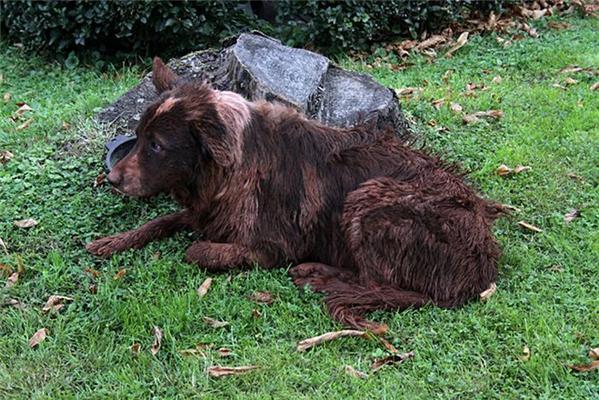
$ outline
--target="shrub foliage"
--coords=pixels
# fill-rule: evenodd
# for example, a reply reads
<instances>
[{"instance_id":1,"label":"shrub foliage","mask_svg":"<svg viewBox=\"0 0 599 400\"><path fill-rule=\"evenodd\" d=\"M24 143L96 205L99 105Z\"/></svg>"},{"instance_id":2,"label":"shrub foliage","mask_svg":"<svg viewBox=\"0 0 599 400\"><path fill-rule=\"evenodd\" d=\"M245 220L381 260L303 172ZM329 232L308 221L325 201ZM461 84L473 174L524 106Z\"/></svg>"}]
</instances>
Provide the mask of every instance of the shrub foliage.
<instances>
[{"instance_id":1,"label":"shrub foliage","mask_svg":"<svg viewBox=\"0 0 599 400\"><path fill-rule=\"evenodd\" d=\"M249 12L249 2L221 1L125 1L52 1L48 2L0 0L0 27L3 36L14 42L22 43L27 49L53 56L57 55L78 54L88 51L104 55L124 54L143 56L155 54L172 55L217 44L220 39L245 30L260 29L295 46L310 45L330 54L348 49L363 49L375 43L390 40L397 36L415 36L424 30L433 31L474 12L486 13L512 0L398 0L376 1L348 0L339 1L307 0L288 0L275 2L276 20L270 24Z\"/></svg>"}]
</instances>

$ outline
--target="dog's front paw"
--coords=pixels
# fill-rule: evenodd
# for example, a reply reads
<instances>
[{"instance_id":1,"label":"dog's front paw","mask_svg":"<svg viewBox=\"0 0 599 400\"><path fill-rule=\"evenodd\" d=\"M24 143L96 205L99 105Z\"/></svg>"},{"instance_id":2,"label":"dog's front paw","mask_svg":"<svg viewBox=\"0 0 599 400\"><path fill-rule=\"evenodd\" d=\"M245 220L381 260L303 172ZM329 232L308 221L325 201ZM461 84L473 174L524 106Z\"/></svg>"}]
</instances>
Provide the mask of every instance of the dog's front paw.
<instances>
[{"instance_id":1,"label":"dog's front paw","mask_svg":"<svg viewBox=\"0 0 599 400\"><path fill-rule=\"evenodd\" d=\"M86 250L92 254L102 257L108 257L117 252L124 250L129 247L126 244L127 240L125 234L120 234L102 238L89 243L86 246Z\"/></svg>"}]
</instances>

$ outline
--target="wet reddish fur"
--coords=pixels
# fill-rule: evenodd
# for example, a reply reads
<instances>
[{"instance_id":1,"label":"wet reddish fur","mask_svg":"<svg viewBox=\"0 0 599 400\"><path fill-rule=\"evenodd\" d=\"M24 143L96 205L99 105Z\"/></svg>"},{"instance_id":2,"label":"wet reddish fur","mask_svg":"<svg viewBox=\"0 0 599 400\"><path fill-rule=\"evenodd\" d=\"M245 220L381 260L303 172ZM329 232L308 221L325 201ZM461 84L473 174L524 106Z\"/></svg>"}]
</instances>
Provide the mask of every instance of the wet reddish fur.
<instances>
[{"instance_id":1,"label":"wet reddish fur","mask_svg":"<svg viewBox=\"0 0 599 400\"><path fill-rule=\"evenodd\" d=\"M118 189L130 195L147 196L167 190L185 209L181 212L152 221L136 230L101 239L88 245L89 251L104 256L132 247L137 247L185 228L197 231L204 236L187 250L187 260L211 270L224 270L256 263L268 269L294 263L290 273L298 287L308 284L315 290L326 293L325 300L332 317L350 326L382 330L381 326L362 319L365 313L380 309L403 309L431 303L443 307L459 306L488 288L496 279L499 248L491 232L491 224L502 211L499 206L480 197L464 183L462 177L437 159L403 145L392 132L377 130L367 126L345 129L327 127L285 106L263 102L250 103L233 94L222 94L203 84L185 83L174 86L177 78L159 59L154 65L154 81L162 96L146 111L138 129L138 143L131 153L116 166L109 178ZM164 145L164 153L153 154L149 146L156 140Z\"/></svg>"}]
</instances>

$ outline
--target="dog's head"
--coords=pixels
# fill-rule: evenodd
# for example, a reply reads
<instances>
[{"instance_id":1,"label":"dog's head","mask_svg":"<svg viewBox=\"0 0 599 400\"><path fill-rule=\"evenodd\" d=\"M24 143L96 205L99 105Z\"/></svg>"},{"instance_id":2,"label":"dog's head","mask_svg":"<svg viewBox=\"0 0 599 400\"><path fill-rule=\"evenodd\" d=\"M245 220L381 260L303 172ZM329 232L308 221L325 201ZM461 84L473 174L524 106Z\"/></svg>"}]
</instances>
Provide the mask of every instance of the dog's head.
<instances>
[{"instance_id":1,"label":"dog's head","mask_svg":"<svg viewBox=\"0 0 599 400\"><path fill-rule=\"evenodd\" d=\"M241 96L228 92L218 92L205 83L184 82L157 57L153 64L152 80L161 97L146 109L136 130L137 142L129 154L115 165L108 177L110 183L125 194L137 197L147 197L163 192L168 192L193 184L203 168L232 168L241 158L241 135L250 118L250 105Z\"/></svg>"}]
</instances>

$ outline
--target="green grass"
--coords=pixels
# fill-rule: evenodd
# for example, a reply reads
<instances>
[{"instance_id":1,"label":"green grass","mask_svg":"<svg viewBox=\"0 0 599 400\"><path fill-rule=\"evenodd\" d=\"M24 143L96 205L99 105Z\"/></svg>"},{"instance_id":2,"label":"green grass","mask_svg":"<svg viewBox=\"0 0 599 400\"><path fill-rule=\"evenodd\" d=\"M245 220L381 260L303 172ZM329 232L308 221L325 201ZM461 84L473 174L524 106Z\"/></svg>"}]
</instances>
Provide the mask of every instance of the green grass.
<instances>
[{"instance_id":1,"label":"green grass","mask_svg":"<svg viewBox=\"0 0 599 400\"><path fill-rule=\"evenodd\" d=\"M474 302L456 311L431 308L373 315L390 325L390 339L400 351L415 351L415 358L395 367L387 367L361 381L342 372L346 364L367 372L372 359L384 353L379 343L355 338L342 339L300 354L294 350L296 341L341 327L329 319L319 295L299 293L287 276L285 266L275 271L252 270L244 274L216 275L210 292L200 300L194 291L208 274L181 261L192 235L183 235L101 261L85 253L83 246L90 239L128 229L176 207L164 197L145 203L113 196L106 187L91 187L102 165L103 137L89 120L98 108L109 103L138 81L144 71L123 68L104 74L84 69L69 70L25 56L5 44L0 46L0 94L12 92L13 100L0 104L0 149L14 152L14 159L0 167L0 236L8 246L8 255L0 247L0 263L15 268L21 258L25 269L14 288L0 288L0 303L16 297L26 308L0 307L0 398L8 398L382 398L577 398L599 398L599 373L573 374L565 365L586 362L588 349L599 346L599 190L599 94L588 89L598 78L581 72L570 75L580 82L562 90L551 86L566 79L558 70L570 64L599 69L599 21L570 19L571 29L557 32L543 28L544 21L536 22L542 37L518 41L504 50L492 36L475 37L451 59L441 59L432 64L413 56L415 66L398 73L385 66L371 69L361 62L341 61L348 67L370 73L382 83L393 87L422 86L424 93L402 104L429 149L463 165L472 183L489 197L522 210L496 224L495 232L503 248L497 292L487 303ZM488 109L503 109L504 119L467 126L445 106L437 111L430 102L442 96L460 103L468 113ZM259 370L241 377L209 379L204 369L211 364L260 366ZM200 343L231 348L234 356L222 360L211 350L203 357L183 357L177 352ZM22 131L10 118L20 100L32 106L34 122ZM50 294L70 295L74 300L57 313L44 314L41 309ZM501 178L493 172L501 164L531 166L532 170L513 177ZM271 291L277 298L272 306L257 305L247 298L254 290ZM164 329L162 348L155 358L149 352L154 324ZM470 98L461 95L467 82L484 82L490 89ZM33 350L28 347L28 338L41 327L49 328L48 338ZM229 327L214 330L203 323L203 315L231 322ZM13 220L35 217L40 224L28 230L15 228ZM543 233L527 233L516 225L521 219L543 228ZM562 216L572 208L582 209L581 217L566 225ZM84 269L99 269L96 295L88 291L93 279ZM137 341L143 348L138 357L133 357L128 348ZM532 351L528 362L519 358L525 345ZM123 280L112 279L120 267L128 270ZM448 129L440 132L427 125L430 120ZM447 70L454 70L447 84L442 79ZM504 78L501 84L490 83L496 74ZM572 180L567 173L579 174L583 180ZM71 129L61 129L63 120L72 124ZM253 308L261 311L261 318L252 317ZM81 145L80 137L91 138Z\"/></svg>"}]
</instances>

